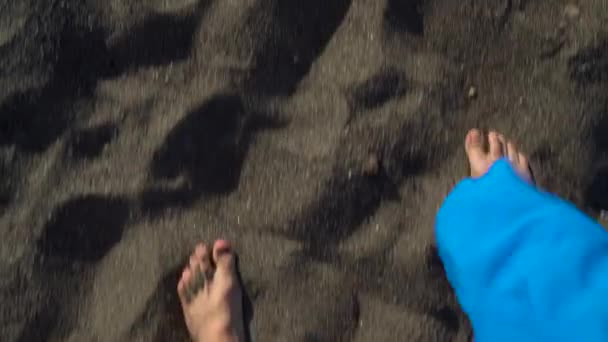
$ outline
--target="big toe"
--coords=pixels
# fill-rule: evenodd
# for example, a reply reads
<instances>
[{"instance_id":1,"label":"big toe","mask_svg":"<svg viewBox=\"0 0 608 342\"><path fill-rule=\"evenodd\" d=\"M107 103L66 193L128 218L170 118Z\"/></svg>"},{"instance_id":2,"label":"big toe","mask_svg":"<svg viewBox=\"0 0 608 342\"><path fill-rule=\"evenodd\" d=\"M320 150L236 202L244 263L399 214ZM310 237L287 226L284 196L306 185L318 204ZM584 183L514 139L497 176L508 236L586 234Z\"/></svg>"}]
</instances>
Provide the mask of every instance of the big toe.
<instances>
[{"instance_id":1,"label":"big toe","mask_svg":"<svg viewBox=\"0 0 608 342\"><path fill-rule=\"evenodd\" d=\"M226 294L231 294L234 301L240 298L240 285L238 276L237 276L235 255L230 244L224 240L219 240L214 243L213 250L213 258L216 268L214 279L214 288L218 291L222 292Z\"/></svg>"},{"instance_id":2,"label":"big toe","mask_svg":"<svg viewBox=\"0 0 608 342\"><path fill-rule=\"evenodd\" d=\"M483 148L483 137L481 133L478 129L472 129L467 133L465 140L465 149L470 163L472 176L479 176L483 171L487 162L486 154Z\"/></svg>"},{"instance_id":3,"label":"big toe","mask_svg":"<svg viewBox=\"0 0 608 342\"><path fill-rule=\"evenodd\" d=\"M218 240L214 243L213 250L213 260L216 266L217 270L231 274L235 274L235 257L231 246L229 242L224 240Z\"/></svg>"},{"instance_id":4,"label":"big toe","mask_svg":"<svg viewBox=\"0 0 608 342\"><path fill-rule=\"evenodd\" d=\"M478 129L471 129L467 134L465 140L465 147L467 154L471 157L483 157L483 141L481 133Z\"/></svg>"}]
</instances>

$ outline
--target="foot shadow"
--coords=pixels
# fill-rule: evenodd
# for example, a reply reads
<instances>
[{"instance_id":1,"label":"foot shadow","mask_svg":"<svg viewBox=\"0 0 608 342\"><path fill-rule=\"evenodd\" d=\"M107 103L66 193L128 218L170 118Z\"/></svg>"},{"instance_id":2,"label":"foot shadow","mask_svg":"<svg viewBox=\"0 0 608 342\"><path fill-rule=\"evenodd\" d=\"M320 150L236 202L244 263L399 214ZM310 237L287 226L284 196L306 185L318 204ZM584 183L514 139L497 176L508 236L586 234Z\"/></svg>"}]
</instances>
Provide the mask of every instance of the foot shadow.
<instances>
[{"instance_id":1,"label":"foot shadow","mask_svg":"<svg viewBox=\"0 0 608 342\"><path fill-rule=\"evenodd\" d=\"M99 156L105 147L118 133L118 126L111 124L104 124L93 128L80 129L71 133L67 140L65 154L70 159L77 159L94 158Z\"/></svg>"},{"instance_id":2,"label":"foot shadow","mask_svg":"<svg viewBox=\"0 0 608 342\"><path fill-rule=\"evenodd\" d=\"M605 162L602 164L594 166L594 170L592 170L592 179L585 192L585 199L584 208L593 216L597 217L603 212L608 210L608 163Z\"/></svg>"},{"instance_id":3,"label":"foot shadow","mask_svg":"<svg viewBox=\"0 0 608 342\"><path fill-rule=\"evenodd\" d=\"M608 39L605 39L596 45L584 49L574 56L569 59L568 64L568 69L570 73L570 77L579 84L583 85L600 82L608 81Z\"/></svg>"},{"instance_id":4,"label":"foot shadow","mask_svg":"<svg viewBox=\"0 0 608 342\"><path fill-rule=\"evenodd\" d=\"M378 165L376 174L367 174L361 166L353 165L352 161L338 160L339 164L334 169L332 178L328 181L319 198L288 224L289 228L288 232L278 232L287 238L297 240L303 244L305 257L311 259L329 261L339 257L335 255L339 243L353 235L367 219L374 215L384 201L400 201L399 188L404 180L415 176L438 163L442 158L428 158L428 155L438 154L441 146L430 146L426 145L424 149L412 147L411 140L430 141L428 137L431 133L420 129L426 122L414 123L403 124L394 144L378 147L376 153ZM335 155L349 156L352 143L344 140Z\"/></svg>"},{"instance_id":5,"label":"foot shadow","mask_svg":"<svg viewBox=\"0 0 608 342\"><path fill-rule=\"evenodd\" d=\"M51 65L53 69L52 77L44 87L14 94L0 105L0 145L15 145L28 152L42 152L75 122L77 111L72 105L79 100L92 97L99 79L115 77L132 69L154 65L160 65L184 59L189 56L195 31L199 24L208 1L201 1L202 5L190 15L181 16L159 15L149 18L136 28L128 35L109 46L105 43L109 33L99 27L81 27L73 17L55 19L68 22L58 34L55 49L58 53L55 63Z\"/></svg>"},{"instance_id":6,"label":"foot shadow","mask_svg":"<svg viewBox=\"0 0 608 342\"><path fill-rule=\"evenodd\" d=\"M43 233L38 242L38 247L44 256L70 261L95 262L99 260L121 239L124 226L127 221L129 213L129 207L126 200L118 198L108 198L97 195L88 195L69 200L54 211L43 229Z\"/></svg>"},{"instance_id":7,"label":"foot shadow","mask_svg":"<svg viewBox=\"0 0 608 342\"><path fill-rule=\"evenodd\" d=\"M204 14L212 1L199 0L195 8L187 14L161 14L148 17L140 24L135 27L125 36L109 44L110 63L123 72L127 70L143 67L163 65L186 59L190 56L194 38L203 18Z\"/></svg>"},{"instance_id":8,"label":"foot shadow","mask_svg":"<svg viewBox=\"0 0 608 342\"><path fill-rule=\"evenodd\" d=\"M18 170L18 167L11 165L15 163L10 160L5 160L4 157L0 157L0 174L4 176L0 180L0 218L2 217L6 209L10 204L14 197L15 193L15 185L17 182L17 178L20 173Z\"/></svg>"},{"instance_id":9,"label":"foot shadow","mask_svg":"<svg viewBox=\"0 0 608 342\"><path fill-rule=\"evenodd\" d=\"M353 85L347 92L347 98L349 103L351 114L348 121L349 123L357 118L361 116L362 112L366 110L371 110L380 107L390 100L404 96L407 92L409 88L409 82L406 75L402 71L390 69L381 71L365 81L361 83Z\"/></svg>"},{"instance_id":10,"label":"foot shadow","mask_svg":"<svg viewBox=\"0 0 608 342\"><path fill-rule=\"evenodd\" d=\"M48 341L51 337L55 328L58 324L59 319L57 312L52 312L49 307L45 310L42 310L36 313L30 321L28 321L22 331L21 335L17 338L17 342L44 341Z\"/></svg>"},{"instance_id":11,"label":"foot shadow","mask_svg":"<svg viewBox=\"0 0 608 342\"><path fill-rule=\"evenodd\" d=\"M373 177L362 175L354 175L348 176L346 172L336 170L336 175L328 182L322 194L311 207L307 208L289 224L290 229L286 234L287 238L300 241L304 247L302 258L306 260L335 260L336 256L337 245L355 233L366 219L374 214L384 200L394 199L397 192L395 184L383 173Z\"/></svg>"},{"instance_id":12,"label":"foot shadow","mask_svg":"<svg viewBox=\"0 0 608 342\"><path fill-rule=\"evenodd\" d=\"M592 212L596 216L602 212L608 210L608 139L605 134L606 130L608 127L608 120L597 127L595 136L596 154L594 163L591 167L590 174L590 181L586 189L584 199L584 207Z\"/></svg>"},{"instance_id":13,"label":"foot shadow","mask_svg":"<svg viewBox=\"0 0 608 342\"><path fill-rule=\"evenodd\" d=\"M14 145L26 151L33 152L40 152L56 140L72 122L76 114L72 106L75 99L90 97L99 78L113 74L112 70L105 62L102 56L108 55L104 44L105 34L101 29L83 30L68 25L60 34L57 50L59 54L54 67L53 76L43 88L31 90L13 95L0 105L0 145Z\"/></svg>"},{"instance_id":14,"label":"foot shadow","mask_svg":"<svg viewBox=\"0 0 608 342\"><path fill-rule=\"evenodd\" d=\"M424 22L423 1L419 0L389 0L384 13L384 24L386 32L406 32L418 36L424 36Z\"/></svg>"},{"instance_id":15,"label":"foot shadow","mask_svg":"<svg viewBox=\"0 0 608 342\"><path fill-rule=\"evenodd\" d=\"M232 192L238 185L242 166L255 133L263 129L283 127L285 123L269 118L262 114L252 113L244 106L240 96L233 94L223 94L216 96L189 114L170 132L161 148L155 152L150 167L151 178L156 185L145 191L140 198L144 211L154 214L167 207L176 206L188 206L204 195L217 196ZM159 183L172 184L168 186L158 186Z\"/></svg>"},{"instance_id":16,"label":"foot shadow","mask_svg":"<svg viewBox=\"0 0 608 342\"><path fill-rule=\"evenodd\" d=\"M249 81L248 87L253 91L271 94L288 95L294 91L299 82L309 71L313 63L322 52L331 38L342 22L353 0L339 0L327 1L319 0L297 1L288 1L276 0L274 4L271 33L270 38L265 41L259 57L253 77Z\"/></svg>"}]
</instances>

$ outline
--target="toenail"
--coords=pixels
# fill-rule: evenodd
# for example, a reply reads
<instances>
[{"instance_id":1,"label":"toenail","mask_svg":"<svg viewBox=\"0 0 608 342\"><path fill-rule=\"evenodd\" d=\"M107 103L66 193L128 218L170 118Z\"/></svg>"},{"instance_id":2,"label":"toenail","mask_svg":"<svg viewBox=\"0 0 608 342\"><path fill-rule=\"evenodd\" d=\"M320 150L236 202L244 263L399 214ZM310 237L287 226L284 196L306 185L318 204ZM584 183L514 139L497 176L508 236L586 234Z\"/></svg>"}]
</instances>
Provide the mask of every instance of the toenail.
<instances>
[{"instance_id":1,"label":"toenail","mask_svg":"<svg viewBox=\"0 0 608 342\"><path fill-rule=\"evenodd\" d=\"M481 143L481 136L479 132L476 131L472 133L469 138L471 144L477 145Z\"/></svg>"},{"instance_id":2,"label":"toenail","mask_svg":"<svg viewBox=\"0 0 608 342\"><path fill-rule=\"evenodd\" d=\"M215 241L214 246L215 248L219 248L224 249L230 248L230 244L227 240L221 239L219 239Z\"/></svg>"}]
</instances>

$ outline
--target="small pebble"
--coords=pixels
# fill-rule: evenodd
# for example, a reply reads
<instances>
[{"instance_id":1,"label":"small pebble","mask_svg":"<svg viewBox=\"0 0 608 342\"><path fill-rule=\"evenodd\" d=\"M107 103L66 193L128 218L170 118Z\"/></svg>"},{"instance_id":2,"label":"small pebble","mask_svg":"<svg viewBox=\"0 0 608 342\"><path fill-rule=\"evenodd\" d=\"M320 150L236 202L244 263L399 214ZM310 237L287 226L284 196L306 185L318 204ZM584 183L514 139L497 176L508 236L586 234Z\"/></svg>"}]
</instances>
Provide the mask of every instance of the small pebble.
<instances>
[{"instance_id":1,"label":"small pebble","mask_svg":"<svg viewBox=\"0 0 608 342\"><path fill-rule=\"evenodd\" d=\"M470 99L476 98L477 96L477 91L476 87L472 86L471 86L468 91L467 93L467 97Z\"/></svg>"},{"instance_id":2,"label":"small pebble","mask_svg":"<svg viewBox=\"0 0 608 342\"><path fill-rule=\"evenodd\" d=\"M564 14L568 20L576 20L580 15L580 9L577 5L573 4L567 4L564 10Z\"/></svg>"}]
</instances>

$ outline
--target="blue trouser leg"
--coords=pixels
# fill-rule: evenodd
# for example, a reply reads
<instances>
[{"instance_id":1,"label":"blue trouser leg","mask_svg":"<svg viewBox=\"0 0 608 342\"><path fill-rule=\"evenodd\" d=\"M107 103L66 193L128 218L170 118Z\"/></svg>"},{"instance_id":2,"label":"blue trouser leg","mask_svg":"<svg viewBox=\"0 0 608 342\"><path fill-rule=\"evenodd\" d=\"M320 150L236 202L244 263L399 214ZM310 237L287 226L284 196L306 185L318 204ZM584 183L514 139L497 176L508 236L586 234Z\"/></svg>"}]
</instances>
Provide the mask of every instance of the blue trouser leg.
<instances>
[{"instance_id":1,"label":"blue trouser leg","mask_svg":"<svg viewBox=\"0 0 608 342\"><path fill-rule=\"evenodd\" d=\"M472 321L475 342L493 341L608 341L608 234L598 224L571 205L524 182L514 172L507 161L499 160L490 169L487 174L478 179L465 179L458 184L446 199L437 216L435 231L439 255L443 261L447 276L463 309Z\"/></svg>"}]
</instances>

